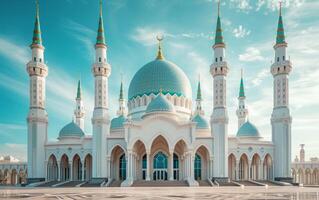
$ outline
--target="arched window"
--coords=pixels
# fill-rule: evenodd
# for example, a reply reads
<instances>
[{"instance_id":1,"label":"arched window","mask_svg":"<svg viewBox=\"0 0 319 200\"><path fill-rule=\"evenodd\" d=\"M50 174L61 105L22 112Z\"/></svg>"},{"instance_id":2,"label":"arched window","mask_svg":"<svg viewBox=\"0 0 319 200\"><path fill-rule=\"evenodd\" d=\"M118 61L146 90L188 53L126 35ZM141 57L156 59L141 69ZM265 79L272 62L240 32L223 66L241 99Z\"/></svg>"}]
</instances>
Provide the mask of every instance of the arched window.
<instances>
[{"instance_id":1,"label":"arched window","mask_svg":"<svg viewBox=\"0 0 319 200\"><path fill-rule=\"evenodd\" d=\"M167 157L164 153L160 152L159 152L154 156L153 163L153 170L154 168L153 176L153 180L167 180Z\"/></svg>"},{"instance_id":2,"label":"arched window","mask_svg":"<svg viewBox=\"0 0 319 200\"><path fill-rule=\"evenodd\" d=\"M201 180L201 158L197 153L195 156L194 168L194 172L195 180Z\"/></svg>"},{"instance_id":3,"label":"arched window","mask_svg":"<svg viewBox=\"0 0 319 200\"><path fill-rule=\"evenodd\" d=\"M99 62L101 62L101 57L99 57Z\"/></svg>"},{"instance_id":4,"label":"arched window","mask_svg":"<svg viewBox=\"0 0 319 200\"><path fill-rule=\"evenodd\" d=\"M126 178L126 161L125 154L124 154L120 157L119 162L119 179L121 180L125 180Z\"/></svg>"},{"instance_id":5,"label":"arched window","mask_svg":"<svg viewBox=\"0 0 319 200\"><path fill-rule=\"evenodd\" d=\"M215 61L216 62L218 62L218 58L216 56Z\"/></svg>"},{"instance_id":6,"label":"arched window","mask_svg":"<svg viewBox=\"0 0 319 200\"><path fill-rule=\"evenodd\" d=\"M146 178L146 174L147 162L147 157L145 153L142 159L142 172L143 180L147 179Z\"/></svg>"}]
</instances>

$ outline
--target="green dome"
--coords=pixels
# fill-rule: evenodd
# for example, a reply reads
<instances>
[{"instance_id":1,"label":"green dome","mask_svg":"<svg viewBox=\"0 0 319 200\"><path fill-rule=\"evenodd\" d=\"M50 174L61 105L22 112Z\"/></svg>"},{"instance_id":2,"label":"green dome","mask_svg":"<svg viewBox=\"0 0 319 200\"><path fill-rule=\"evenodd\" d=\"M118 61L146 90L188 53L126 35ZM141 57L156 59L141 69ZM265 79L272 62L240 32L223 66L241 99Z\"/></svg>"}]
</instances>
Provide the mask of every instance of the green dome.
<instances>
[{"instance_id":1,"label":"green dome","mask_svg":"<svg viewBox=\"0 0 319 200\"><path fill-rule=\"evenodd\" d=\"M157 112L174 112L175 110L173 104L166 99L162 94L159 94L156 98L149 103L146 110L146 113Z\"/></svg>"},{"instance_id":2,"label":"green dome","mask_svg":"<svg viewBox=\"0 0 319 200\"><path fill-rule=\"evenodd\" d=\"M59 138L66 137L82 137L84 136L84 132L83 131L76 123L72 122L66 125L60 130L59 134Z\"/></svg>"},{"instance_id":3,"label":"green dome","mask_svg":"<svg viewBox=\"0 0 319 200\"><path fill-rule=\"evenodd\" d=\"M126 120L125 116L121 115L122 116L119 116L115 118L112 119L111 122L110 128L112 129L116 129L123 128L123 124Z\"/></svg>"},{"instance_id":4,"label":"green dome","mask_svg":"<svg viewBox=\"0 0 319 200\"><path fill-rule=\"evenodd\" d=\"M202 116L198 114L192 119L192 121L197 123L196 126L197 129L209 129L209 124L207 120Z\"/></svg>"},{"instance_id":5,"label":"green dome","mask_svg":"<svg viewBox=\"0 0 319 200\"><path fill-rule=\"evenodd\" d=\"M239 129L237 133L237 137L260 137L259 131L258 130L255 125L254 125L248 121L242 125Z\"/></svg>"},{"instance_id":6,"label":"green dome","mask_svg":"<svg viewBox=\"0 0 319 200\"><path fill-rule=\"evenodd\" d=\"M169 61L161 59L157 59L150 62L142 67L134 76L130 84L128 92L128 98L131 99L145 94L148 95L152 93L157 95L161 89L164 95L168 93L172 95L184 96L190 99L192 98L192 92L190 83L187 77L183 71L179 67L173 63Z\"/></svg>"}]
</instances>

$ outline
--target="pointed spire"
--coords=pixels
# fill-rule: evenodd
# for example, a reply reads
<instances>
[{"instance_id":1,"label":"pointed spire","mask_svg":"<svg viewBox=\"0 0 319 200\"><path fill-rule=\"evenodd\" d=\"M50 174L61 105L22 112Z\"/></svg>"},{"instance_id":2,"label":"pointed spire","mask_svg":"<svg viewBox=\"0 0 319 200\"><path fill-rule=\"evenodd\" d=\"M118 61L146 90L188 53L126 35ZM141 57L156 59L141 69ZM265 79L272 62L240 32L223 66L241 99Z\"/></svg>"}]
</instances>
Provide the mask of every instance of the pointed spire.
<instances>
[{"instance_id":1,"label":"pointed spire","mask_svg":"<svg viewBox=\"0 0 319 200\"><path fill-rule=\"evenodd\" d=\"M120 91L119 100L123 100L124 99L123 90L123 82L122 75L121 73L121 78Z\"/></svg>"},{"instance_id":2,"label":"pointed spire","mask_svg":"<svg viewBox=\"0 0 319 200\"><path fill-rule=\"evenodd\" d=\"M245 97L244 87L243 78L243 71L241 68L241 77L240 86L239 95L239 99L241 97Z\"/></svg>"},{"instance_id":3,"label":"pointed spire","mask_svg":"<svg viewBox=\"0 0 319 200\"><path fill-rule=\"evenodd\" d=\"M202 100L201 88L200 81L200 76L199 78L197 92L197 96L196 100Z\"/></svg>"},{"instance_id":4,"label":"pointed spire","mask_svg":"<svg viewBox=\"0 0 319 200\"><path fill-rule=\"evenodd\" d=\"M42 41L40 25L39 12L39 4L38 0L36 0L36 16L34 28L33 34L32 45L38 45L42 46Z\"/></svg>"},{"instance_id":5,"label":"pointed spire","mask_svg":"<svg viewBox=\"0 0 319 200\"><path fill-rule=\"evenodd\" d=\"M77 89L77 94L76 99L81 99L82 97L81 85L81 81L79 79Z\"/></svg>"},{"instance_id":6,"label":"pointed spire","mask_svg":"<svg viewBox=\"0 0 319 200\"><path fill-rule=\"evenodd\" d=\"M102 9L102 0L100 0L100 5L99 20L98 30L96 42L96 45L106 45L105 41L104 28L103 22Z\"/></svg>"},{"instance_id":7,"label":"pointed spire","mask_svg":"<svg viewBox=\"0 0 319 200\"><path fill-rule=\"evenodd\" d=\"M278 25L277 29L276 44L279 44L286 43L285 40L284 28L283 24L282 13L282 2L279 2L279 6L280 6L279 10L279 14Z\"/></svg>"},{"instance_id":8,"label":"pointed spire","mask_svg":"<svg viewBox=\"0 0 319 200\"><path fill-rule=\"evenodd\" d=\"M164 58L162 51L161 43L164 38L162 37L164 36L157 35L156 38L158 41L158 53L156 59L159 60L163 60Z\"/></svg>"},{"instance_id":9,"label":"pointed spire","mask_svg":"<svg viewBox=\"0 0 319 200\"><path fill-rule=\"evenodd\" d=\"M224 44L224 42L223 38L221 25L220 14L220 1L218 1L218 12L217 23L215 37L215 45L220 44Z\"/></svg>"}]
</instances>

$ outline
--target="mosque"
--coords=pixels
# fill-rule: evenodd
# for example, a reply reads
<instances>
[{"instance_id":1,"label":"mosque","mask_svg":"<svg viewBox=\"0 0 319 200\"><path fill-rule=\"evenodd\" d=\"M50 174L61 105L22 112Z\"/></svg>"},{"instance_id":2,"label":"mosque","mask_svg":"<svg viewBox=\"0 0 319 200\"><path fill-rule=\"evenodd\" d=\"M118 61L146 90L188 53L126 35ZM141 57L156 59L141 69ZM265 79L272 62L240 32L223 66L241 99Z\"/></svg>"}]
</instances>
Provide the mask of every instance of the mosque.
<instances>
[{"instance_id":1,"label":"mosque","mask_svg":"<svg viewBox=\"0 0 319 200\"><path fill-rule=\"evenodd\" d=\"M215 39L212 48L213 53L212 64L206 68L210 72L213 82L213 92L212 113L206 113L202 108L201 82L197 86L197 94L193 104L191 84L187 76L177 64L166 59L161 45L162 39L158 37L159 44L156 56L138 70L129 84L128 94L124 94L123 84L119 85L118 111L116 118L109 115L109 103L108 80L112 69L107 56L108 47L105 39L102 12L102 3L100 3L99 21L95 49L95 60L90 68L94 79L94 109L92 119L92 136L84 132L85 104L82 99L81 86L79 81L75 101L74 120L63 126L57 135L58 141L48 141L48 125L49 119L46 109L46 80L49 70L44 57L44 48L41 36L39 10L37 6L33 38L31 46L32 56L26 67L30 82L30 104L27 119L28 131L27 174L29 183L43 181L47 183L81 182L104 184L115 184L126 187L157 182L184 184L191 186L202 186L205 182L221 184L231 181L252 180L264 180L291 181L291 117L289 109L289 75L293 67L287 56L287 43L285 39L281 9L279 16L277 34L274 49L274 60L269 70L273 78L273 111L271 117L272 137L270 141L263 139L263 133L252 123L253 119L247 120L248 112L245 102L246 97L243 76L239 84L238 107L236 113L238 120L238 130L236 136L229 136L228 129L227 93L226 89L228 71L232 69L227 61L225 39L224 41L220 14L218 10Z\"/></svg>"}]
</instances>

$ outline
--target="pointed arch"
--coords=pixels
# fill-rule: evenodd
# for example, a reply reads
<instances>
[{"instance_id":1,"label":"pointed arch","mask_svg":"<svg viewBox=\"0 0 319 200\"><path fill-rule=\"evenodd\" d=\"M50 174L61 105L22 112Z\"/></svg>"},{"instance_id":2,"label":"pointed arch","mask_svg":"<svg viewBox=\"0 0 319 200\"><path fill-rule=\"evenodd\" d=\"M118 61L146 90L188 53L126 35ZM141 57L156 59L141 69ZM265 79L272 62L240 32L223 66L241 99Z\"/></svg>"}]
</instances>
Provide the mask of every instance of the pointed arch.
<instances>
[{"instance_id":1,"label":"pointed arch","mask_svg":"<svg viewBox=\"0 0 319 200\"><path fill-rule=\"evenodd\" d=\"M198 146L195 152L194 159L195 157L194 166L194 176L195 180L204 180L208 179L210 175L209 174L209 157L210 157L208 148L204 145L199 145L201 146Z\"/></svg>"},{"instance_id":2,"label":"pointed arch","mask_svg":"<svg viewBox=\"0 0 319 200\"><path fill-rule=\"evenodd\" d=\"M239 165L239 170L238 175L239 180L248 180L249 178L249 168L248 157L246 153L244 153L240 156Z\"/></svg>"},{"instance_id":3,"label":"pointed arch","mask_svg":"<svg viewBox=\"0 0 319 200\"><path fill-rule=\"evenodd\" d=\"M114 180L125 180L126 178L126 163L127 157L126 153L124 149L121 145L117 144L116 146L115 144L111 151L111 170L111 175Z\"/></svg>"},{"instance_id":4,"label":"pointed arch","mask_svg":"<svg viewBox=\"0 0 319 200\"><path fill-rule=\"evenodd\" d=\"M272 180L273 178L273 163L271 155L267 153L264 158L263 163L263 179L266 180Z\"/></svg>"},{"instance_id":5,"label":"pointed arch","mask_svg":"<svg viewBox=\"0 0 319 200\"><path fill-rule=\"evenodd\" d=\"M167 154L169 154L169 150L171 149L168 141L169 141L166 137L160 134L160 135L155 136L151 141L150 145L151 145L149 149L151 150L151 154L155 154L153 153L159 150L162 150L163 151Z\"/></svg>"},{"instance_id":6,"label":"pointed arch","mask_svg":"<svg viewBox=\"0 0 319 200\"><path fill-rule=\"evenodd\" d=\"M135 177L138 179L143 180L141 179L146 179L146 162L148 162L146 159L146 148L145 143L141 140L139 139L134 142L132 150L135 154L139 156L133 156L134 162L133 161L135 171L133 172Z\"/></svg>"},{"instance_id":7,"label":"pointed arch","mask_svg":"<svg viewBox=\"0 0 319 200\"><path fill-rule=\"evenodd\" d=\"M63 154L61 158L60 165L60 179L61 181L65 181L70 180L70 168L69 159L67 155L65 154Z\"/></svg>"},{"instance_id":8,"label":"pointed arch","mask_svg":"<svg viewBox=\"0 0 319 200\"><path fill-rule=\"evenodd\" d=\"M235 180L237 179L236 176L236 158L234 154L232 152L230 155L229 153L228 160L228 173L229 177L231 180Z\"/></svg>"},{"instance_id":9,"label":"pointed arch","mask_svg":"<svg viewBox=\"0 0 319 200\"><path fill-rule=\"evenodd\" d=\"M252 158L251 169L251 173L250 175L251 179L256 180L262 179L261 170L262 172L261 166L262 166L260 157L258 153L255 153Z\"/></svg>"},{"instance_id":10,"label":"pointed arch","mask_svg":"<svg viewBox=\"0 0 319 200\"><path fill-rule=\"evenodd\" d=\"M58 165L56 157L54 154L51 154L48 160L47 165L47 180L49 181L58 180Z\"/></svg>"},{"instance_id":11,"label":"pointed arch","mask_svg":"<svg viewBox=\"0 0 319 200\"><path fill-rule=\"evenodd\" d=\"M92 176L92 156L90 153L86 155L84 159L84 180L87 181L91 180Z\"/></svg>"},{"instance_id":12,"label":"pointed arch","mask_svg":"<svg viewBox=\"0 0 319 200\"><path fill-rule=\"evenodd\" d=\"M76 181L82 180L82 164L80 156L77 154L76 153L73 157L72 164L72 179Z\"/></svg>"}]
</instances>

